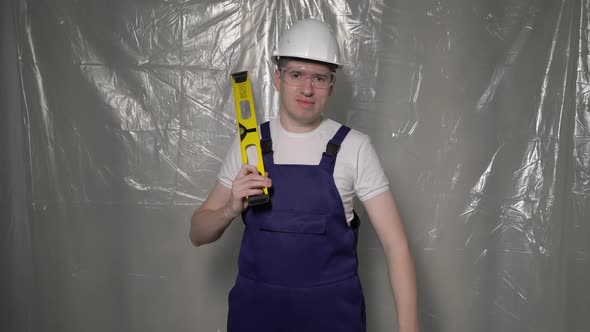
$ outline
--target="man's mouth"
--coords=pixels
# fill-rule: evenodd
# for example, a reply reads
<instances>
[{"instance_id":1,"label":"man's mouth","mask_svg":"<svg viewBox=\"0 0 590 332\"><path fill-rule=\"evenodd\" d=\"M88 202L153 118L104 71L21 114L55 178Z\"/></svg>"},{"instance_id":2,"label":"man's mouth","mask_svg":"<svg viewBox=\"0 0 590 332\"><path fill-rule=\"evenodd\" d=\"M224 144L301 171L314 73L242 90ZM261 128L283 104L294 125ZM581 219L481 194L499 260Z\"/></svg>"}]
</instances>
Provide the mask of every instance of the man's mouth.
<instances>
[{"instance_id":1,"label":"man's mouth","mask_svg":"<svg viewBox=\"0 0 590 332\"><path fill-rule=\"evenodd\" d=\"M301 99L297 99L297 102L301 104L306 106L313 105L314 103L313 101L309 100Z\"/></svg>"}]
</instances>

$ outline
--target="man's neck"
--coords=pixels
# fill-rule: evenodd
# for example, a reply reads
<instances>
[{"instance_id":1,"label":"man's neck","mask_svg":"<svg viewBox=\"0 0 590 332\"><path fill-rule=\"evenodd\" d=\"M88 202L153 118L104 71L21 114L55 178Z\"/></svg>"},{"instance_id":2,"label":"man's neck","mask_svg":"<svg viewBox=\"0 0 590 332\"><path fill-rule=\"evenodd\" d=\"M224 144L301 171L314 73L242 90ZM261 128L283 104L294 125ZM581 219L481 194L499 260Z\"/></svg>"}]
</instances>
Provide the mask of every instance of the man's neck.
<instances>
[{"instance_id":1,"label":"man's neck","mask_svg":"<svg viewBox=\"0 0 590 332\"><path fill-rule=\"evenodd\" d=\"M286 116L280 115L279 118L281 126L287 131L293 133L305 133L310 132L314 130L321 124L323 117L318 118L318 120L312 123L299 123L290 119Z\"/></svg>"}]
</instances>

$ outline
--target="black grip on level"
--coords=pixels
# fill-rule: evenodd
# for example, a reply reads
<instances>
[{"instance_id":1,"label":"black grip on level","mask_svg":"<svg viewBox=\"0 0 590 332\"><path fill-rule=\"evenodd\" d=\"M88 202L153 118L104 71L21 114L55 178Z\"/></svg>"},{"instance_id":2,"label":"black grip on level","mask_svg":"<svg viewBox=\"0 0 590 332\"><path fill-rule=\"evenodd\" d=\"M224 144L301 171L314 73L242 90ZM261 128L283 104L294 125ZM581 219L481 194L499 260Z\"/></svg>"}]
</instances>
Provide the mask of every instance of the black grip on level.
<instances>
[{"instance_id":1,"label":"black grip on level","mask_svg":"<svg viewBox=\"0 0 590 332\"><path fill-rule=\"evenodd\" d=\"M268 203L269 201L269 196L265 194L258 194L260 195L256 195L248 196L248 202L249 206L254 206Z\"/></svg>"},{"instance_id":2,"label":"black grip on level","mask_svg":"<svg viewBox=\"0 0 590 332\"><path fill-rule=\"evenodd\" d=\"M239 72L231 74L234 79L236 83L242 83L246 81L247 80L247 76L248 72L246 71L241 71L243 72Z\"/></svg>"}]
</instances>

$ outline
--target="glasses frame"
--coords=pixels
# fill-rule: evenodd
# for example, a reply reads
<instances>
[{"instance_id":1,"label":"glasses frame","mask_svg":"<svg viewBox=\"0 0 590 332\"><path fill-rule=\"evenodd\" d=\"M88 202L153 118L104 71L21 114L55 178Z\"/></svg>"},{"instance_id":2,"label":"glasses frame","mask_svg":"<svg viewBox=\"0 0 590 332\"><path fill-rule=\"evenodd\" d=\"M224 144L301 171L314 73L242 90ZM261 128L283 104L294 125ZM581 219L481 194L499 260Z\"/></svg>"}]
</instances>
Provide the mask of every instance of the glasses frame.
<instances>
[{"instance_id":1,"label":"glasses frame","mask_svg":"<svg viewBox=\"0 0 590 332\"><path fill-rule=\"evenodd\" d=\"M335 73L331 71L329 73L330 80L330 84L326 87L317 87L315 81L313 80L313 76L309 75L301 80L300 79L300 84L295 84L287 82L284 77L285 73L285 70L300 70L303 72L308 72L304 69L302 68L298 68L286 66L285 67L279 68L281 81L290 86L300 87L303 86L306 79L310 79L312 85L315 89L319 89L323 90L331 88L334 85L335 81Z\"/></svg>"}]
</instances>

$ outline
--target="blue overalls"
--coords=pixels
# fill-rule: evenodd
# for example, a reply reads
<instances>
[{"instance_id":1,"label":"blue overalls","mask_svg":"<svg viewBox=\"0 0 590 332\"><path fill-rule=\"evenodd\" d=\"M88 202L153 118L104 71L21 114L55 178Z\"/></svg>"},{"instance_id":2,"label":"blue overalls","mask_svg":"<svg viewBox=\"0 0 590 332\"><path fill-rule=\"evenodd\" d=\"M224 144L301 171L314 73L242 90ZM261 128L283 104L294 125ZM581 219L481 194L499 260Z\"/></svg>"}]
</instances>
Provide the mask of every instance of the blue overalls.
<instances>
[{"instance_id":1,"label":"blue overalls","mask_svg":"<svg viewBox=\"0 0 590 332\"><path fill-rule=\"evenodd\" d=\"M347 223L342 201L333 178L336 155L350 128L342 126L329 143L319 165L274 165L272 146L268 121L261 126L261 143L265 167L274 184L270 189L270 205L247 208L242 216L246 226L242 240L239 261L239 272L236 282L229 295L228 332L365 332L365 316L364 299L357 271L357 245L359 221L356 215L350 227Z\"/></svg>"}]
</instances>

